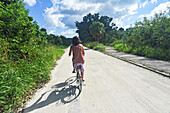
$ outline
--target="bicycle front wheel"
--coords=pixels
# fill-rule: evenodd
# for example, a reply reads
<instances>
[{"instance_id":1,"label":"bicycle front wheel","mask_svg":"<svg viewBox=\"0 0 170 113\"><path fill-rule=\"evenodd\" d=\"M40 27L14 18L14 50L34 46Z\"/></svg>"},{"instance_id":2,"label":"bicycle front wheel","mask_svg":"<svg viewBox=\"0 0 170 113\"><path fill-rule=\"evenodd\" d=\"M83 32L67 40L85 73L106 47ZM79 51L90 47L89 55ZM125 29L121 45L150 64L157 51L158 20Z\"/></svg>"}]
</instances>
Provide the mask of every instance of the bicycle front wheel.
<instances>
[{"instance_id":1,"label":"bicycle front wheel","mask_svg":"<svg viewBox=\"0 0 170 113\"><path fill-rule=\"evenodd\" d=\"M79 78L79 89L81 92L82 88L82 78Z\"/></svg>"}]
</instances>

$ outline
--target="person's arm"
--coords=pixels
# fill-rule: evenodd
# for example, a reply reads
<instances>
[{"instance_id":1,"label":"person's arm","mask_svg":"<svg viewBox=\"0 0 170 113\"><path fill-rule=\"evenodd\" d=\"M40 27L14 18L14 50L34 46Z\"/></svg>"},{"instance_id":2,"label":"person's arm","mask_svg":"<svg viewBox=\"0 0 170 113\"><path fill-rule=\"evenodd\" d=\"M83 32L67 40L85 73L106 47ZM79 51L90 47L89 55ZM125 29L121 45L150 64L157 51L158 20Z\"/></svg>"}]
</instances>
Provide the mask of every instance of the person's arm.
<instances>
[{"instance_id":1,"label":"person's arm","mask_svg":"<svg viewBox=\"0 0 170 113\"><path fill-rule=\"evenodd\" d=\"M85 54L84 49L82 45L82 51L83 57Z\"/></svg>"},{"instance_id":2,"label":"person's arm","mask_svg":"<svg viewBox=\"0 0 170 113\"><path fill-rule=\"evenodd\" d=\"M72 46L70 46L69 56L71 56L72 50Z\"/></svg>"}]
</instances>

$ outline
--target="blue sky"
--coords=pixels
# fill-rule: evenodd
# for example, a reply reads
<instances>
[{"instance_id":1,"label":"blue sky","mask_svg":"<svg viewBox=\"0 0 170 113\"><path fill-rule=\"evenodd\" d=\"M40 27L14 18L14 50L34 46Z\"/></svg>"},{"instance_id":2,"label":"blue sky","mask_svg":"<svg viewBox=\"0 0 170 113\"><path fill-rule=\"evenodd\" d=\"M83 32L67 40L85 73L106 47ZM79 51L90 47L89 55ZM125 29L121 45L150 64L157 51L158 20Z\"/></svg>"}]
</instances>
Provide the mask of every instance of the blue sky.
<instances>
[{"instance_id":1,"label":"blue sky","mask_svg":"<svg viewBox=\"0 0 170 113\"><path fill-rule=\"evenodd\" d=\"M170 7L170 1L168 0L24 0L25 5L26 3L26 8L30 10L29 15L31 16L37 21L40 28L46 28L48 34L62 35L68 37L72 37L75 35L79 35L75 33L76 30L75 21L82 21L83 17L90 13L94 14L95 13L99 13L101 17L102 16L108 16L113 18L113 22L119 27L127 28L134 25L135 21L142 21L143 17L145 17L149 18L155 14L156 13L167 10L167 6Z\"/></svg>"}]
</instances>

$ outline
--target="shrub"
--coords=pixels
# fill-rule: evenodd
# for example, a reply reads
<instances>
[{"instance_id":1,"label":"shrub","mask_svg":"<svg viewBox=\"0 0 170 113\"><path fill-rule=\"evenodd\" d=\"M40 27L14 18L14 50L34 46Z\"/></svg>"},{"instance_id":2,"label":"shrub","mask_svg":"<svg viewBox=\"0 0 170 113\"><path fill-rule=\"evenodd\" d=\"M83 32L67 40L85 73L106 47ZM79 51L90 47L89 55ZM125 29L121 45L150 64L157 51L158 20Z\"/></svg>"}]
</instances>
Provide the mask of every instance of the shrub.
<instances>
[{"instance_id":1,"label":"shrub","mask_svg":"<svg viewBox=\"0 0 170 113\"><path fill-rule=\"evenodd\" d=\"M102 44L98 42L89 42L91 43L86 43L85 46L92 49L104 52L105 50L105 46Z\"/></svg>"},{"instance_id":2,"label":"shrub","mask_svg":"<svg viewBox=\"0 0 170 113\"><path fill-rule=\"evenodd\" d=\"M155 48L147 46L143 46L135 47L132 48L132 46L127 46L125 43L125 48L121 41L117 41L115 42L114 43L114 48L119 51L125 52L133 54L147 57L152 58L163 60L168 61L170 61L170 49L164 50L166 49L159 48Z\"/></svg>"},{"instance_id":3,"label":"shrub","mask_svg":"<svg viewBox=\"0 0 170 113\"><path fill-rule=\"evenodd\" d=\"M41 48L37 48L36 51L35 57L33 57L27 60L21 59L20 59L17 61L7 60L9 61L4 62L0 60L0 112L9 112L16 109L19 106L25 101L25 97L30 95L33 89L37 88L39 85L50 80L50 71L55 63L55 59L57 59L61 57L64 52L60 47L52 46L50 46L52 45Z\"/></svg>"},{"instance_id":4,"label":"shrub","mask_svg":"<svg viewBox=\"0 0 170 113\"><path fill-rule=\"evenodd\" d=\"M115 44L114 46L116 50L123 51L124 47L124 45L122 44Z\"/></svg>"},{"instance_id":5,"label":"shrub","mask_svg":"<svg viewBox=\"0 0 170 113\"><path fill-rule=\"evenodd\" d=\"M105 51L105 46L103 44L99 44L95 46L94 45L93 49L96 50L103 52Z\"/></svg>"},{"instance_id":6,"label":"shrub","mask_svg":"<svg viewBox=\"0 0 170 113\"><path fill-rule=\"evenodd\" d=\"M93 49L93 47L98 45L100 43L96 42L88 42L90 43L86 43L85 46L91 49Z\"/></svg>"}]
</instances>

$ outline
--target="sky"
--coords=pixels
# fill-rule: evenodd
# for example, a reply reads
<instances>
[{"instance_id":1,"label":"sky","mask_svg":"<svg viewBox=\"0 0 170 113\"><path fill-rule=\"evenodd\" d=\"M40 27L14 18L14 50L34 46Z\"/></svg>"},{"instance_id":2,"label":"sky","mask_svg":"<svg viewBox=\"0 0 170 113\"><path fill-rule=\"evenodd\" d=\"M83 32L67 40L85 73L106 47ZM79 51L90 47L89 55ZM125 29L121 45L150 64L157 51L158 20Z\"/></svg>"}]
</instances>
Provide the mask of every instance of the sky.
<instances>
[{"instance_id":1,"label":"sky","mask_svg":"<svg viewBox=\"0 0 170 113\"><path fill-rule=\"evenodd\" d=\"M66 38L70 38L76 35L79 36L76 32L77 28L76 29L75 23L76 21L81 22L84 16L85 16L90 13L92 14L99 13L100 16L107 16L113 18L113 21L119 28L122 27L126 29L132 25L133 26L136 21L142 21L143 17L147 17L148 18L153 17L155 13L163 12L167 10L167 7L170 7L170 1L168 0L23 0L26 5L26 9L29 9L29 16L32 16L35 21L37 21L40 28L44 28L46 29L48 34L62 35L68 37Z\"/></svg>"}]
</instances>

